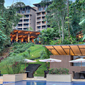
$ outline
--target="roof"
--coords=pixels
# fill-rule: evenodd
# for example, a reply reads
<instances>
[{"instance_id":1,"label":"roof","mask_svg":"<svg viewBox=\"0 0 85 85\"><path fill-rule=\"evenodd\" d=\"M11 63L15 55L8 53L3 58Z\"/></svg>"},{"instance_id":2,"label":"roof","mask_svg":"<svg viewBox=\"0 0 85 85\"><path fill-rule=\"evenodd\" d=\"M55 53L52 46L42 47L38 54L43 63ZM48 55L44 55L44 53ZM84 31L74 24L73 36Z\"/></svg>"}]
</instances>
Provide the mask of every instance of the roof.
<instances>
[{"instance_id":1,"label":"roof","mask_svg":"<svg viewBox=\"0 0 85 85\"><path fill-rule=\"evenodd\" d=\"M85 56L85 45L83 44L84 45L78 44L80 45L45 45L46 48L54 55L66 55L79 56Z\"/></svg>"},{"instance_id":2,"label":"roof","mask_svg":"<svg viewBox=\"0 0 85 85\"><path fill-rule=\"evenodd\" d=\"M40 5L41 1L40 3L32 4L35 6L36 6ZM52 1L48 1L50 2L46 2L48 3L52 3Z\"/></svg>"},{"instance_id":3,"label":"roof","mask_svg":"<svg viewBox=\"0 0 85 85\"><path fill-rule=\"evenodd\" d=\"M28 34L30 34L30 38L34 38L32 39L39 37L37 36L41 33L40 32L30 31L18 30L13 30L10 35L10 37L16 38L16 33L18 33L18 36L19 38L24 37L24 38L28 37Z\"/></svg>"},{"instance_id":4,"label":"roof","mask_svg":"<svg viewBox=\"0 0 85 85\"><path fill-rule=\"evenodd\" d=\"M34 10L35 11L37 10L32 7L28 5L27 5L23 8L28 7Z\"/></svg>"}]
</instances>

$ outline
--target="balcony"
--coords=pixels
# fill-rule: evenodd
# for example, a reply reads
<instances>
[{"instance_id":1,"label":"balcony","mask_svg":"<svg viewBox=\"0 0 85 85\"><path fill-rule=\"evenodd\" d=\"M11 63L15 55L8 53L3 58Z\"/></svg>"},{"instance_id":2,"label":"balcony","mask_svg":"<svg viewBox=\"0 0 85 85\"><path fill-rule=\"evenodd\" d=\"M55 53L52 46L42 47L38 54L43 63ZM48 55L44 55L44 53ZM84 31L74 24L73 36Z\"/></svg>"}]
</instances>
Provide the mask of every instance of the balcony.
<instances>
[{"instance_id":1,"label":"balcony","mask_svg":"<svg viewBox=\"0 0 85 85\"><path fill-rule=\"evenodd\" d=\"M29 21L25 21L22 23L27 23L28 25Z\"/></svg>"},{"instance_id":2,"label":"balcony","mask_svg":"<svg viewBox=\"0 0 85 85\"><path fill-rule=\"evenodd\" d=\"M22 27L27 28L29 27L29 25L25 25Z\"/></svg>"},{"instance_id":3,"label":"balcony","mask_svg":"<svg viewBox=\"0 0 85 85\"><path fill-rule=\"evenodd\" d=\"M42 19L37 19L37 23L39 21L42 21Z\"/></svg>"},{"instance_id":4,"label":"balcony","mask_svg":"<svg viewBox=\"0 0 85 85\"><path fill-rule=\"evenodd\" d=\"M18 30L22 30L22 28L17 28Z\"/></svg>"},{"instance_id":5,"label":"balcony","mask_svg":"<svg viewBox=\"0 0 85 85\"><path fill-rule=\"evenodd\" d=\"M40 26L41 24L42 23L37 23L37 26Z\"/></svg>"},{"instance_id":6,"label":"balcony","mask_svg":"<svg viewBox=\"0 0 85 85\"><path fill-rule=\"evenodd\" d=\"M46 27L42 27L42 29L46 29Z\"/></svg>"},{"instance_id":7,"label":"balcony","mask_svg":"<svg viewBox=\"0 0 85 85\"><path fill-rule=\"evenodd\" d=\"M37 17L41 17L41 15L37 15Z\"/></svg>"},{"instance_id":8,"label":"balcony","mask_svg":"<svg viewBox=\"0 0 85 85\"><path fill-rule=\"evenodd\" d=\"M22 28L22 26L18 26L18 28Z\"/></svg>"},{"instance_id":9,"label":"balcony","mask_svg":"<svg viewBox=\"0 0 85 85\"><path fill-rule=\"evenodd\" d=\"M42 23L42 25L46 25L46 21L45 23Z\"/></svg>"},{"instance_id":10,"label":"balcony","mask_svg":"<svg viewBox=\"0 0 85 85\"><path fill-rule=\"evenodd\" d=\"M42 14L42 16L46 16L46 14Z\"/></svg>"},{"instance_id":11,"label":"balcony","mask_svg":"<svg viewBox=\"0 0 85 85\"><path fill-rule=\"evenodd\" d=\"M21 18L19 19L21 20L25 18L23 17Z\"/></svg>"},{"instance_id":12,"label":"balcony","mask_svg":"<svg viewBox=\"0 0 85 85\"><path fill-rule=\"evenodd\" d=\"M18 22L18 24L22 24L22 22Z\"/></svg>"}]
</instances>

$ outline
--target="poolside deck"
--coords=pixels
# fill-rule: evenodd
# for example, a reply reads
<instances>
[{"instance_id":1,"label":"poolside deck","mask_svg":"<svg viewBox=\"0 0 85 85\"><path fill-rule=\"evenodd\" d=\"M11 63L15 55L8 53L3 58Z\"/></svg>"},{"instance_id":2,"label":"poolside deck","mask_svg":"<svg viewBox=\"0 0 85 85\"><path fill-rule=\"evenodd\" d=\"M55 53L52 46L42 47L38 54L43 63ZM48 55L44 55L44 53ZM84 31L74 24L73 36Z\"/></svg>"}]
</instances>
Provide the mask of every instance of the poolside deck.
<instances>
[{"instance_id":1,"label":"poolside deck","mask_svg":"<svg viewBox=\"0 0 85 85\"><path fill-rule=\"evenodd\" d=\"M42 77L36 77L36 76L33 78L28 78L24 80L41 80L46 81L46 78ZM85 79L72 79L72 81L81 82L85 82ZM3 76L1 76L0 79L0 84L3 84Z\"/></svg>"},{"instance_id":2,"label":"poolside deck","mask_svg":"<svg viewBox=\"0 0 85 85\"><path fill-rule=\"evenodd\" d=\"M3 84L3 78L4 77L0 76L0 84Z\"/></svg>"}]
</instances>

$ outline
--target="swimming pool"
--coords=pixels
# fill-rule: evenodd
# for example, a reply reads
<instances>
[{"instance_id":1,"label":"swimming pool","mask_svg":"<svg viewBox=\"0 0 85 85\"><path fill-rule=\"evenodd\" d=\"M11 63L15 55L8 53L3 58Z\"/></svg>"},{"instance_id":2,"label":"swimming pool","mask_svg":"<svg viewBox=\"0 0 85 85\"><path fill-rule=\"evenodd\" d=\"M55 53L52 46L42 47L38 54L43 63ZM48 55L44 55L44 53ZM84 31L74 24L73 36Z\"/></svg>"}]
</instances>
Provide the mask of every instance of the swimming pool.
<instances>
[{"instance_id":1,"label":"swimming pool","mask_svg":"<svg viewBox=\"0 0 85 85\"><path fill-rule=\"evenodd\" d=\"M85 82L73 82L69 83L65 82L53 82L41 81L29 80L31 81L28 80L26 81L22 81L14 83L8 83L10 84L5 83L2 85L85 85Z\"/></svg>"}]
</instances>

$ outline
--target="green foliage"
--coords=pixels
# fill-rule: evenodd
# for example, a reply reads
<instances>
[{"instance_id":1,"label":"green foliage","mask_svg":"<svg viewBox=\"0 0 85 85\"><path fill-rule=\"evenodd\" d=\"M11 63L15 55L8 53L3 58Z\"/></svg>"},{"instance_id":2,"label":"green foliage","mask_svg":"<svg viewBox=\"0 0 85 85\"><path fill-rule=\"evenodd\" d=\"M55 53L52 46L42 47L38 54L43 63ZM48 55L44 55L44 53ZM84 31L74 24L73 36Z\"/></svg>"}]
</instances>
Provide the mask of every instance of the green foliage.
<instances>
[{"instance_id":1,"label":"green foliage","mask_svg":"<svg viewBox=\"0 0 85 85\"><path fill-rule=\"evenodd\" d=\"M40 58L43 59L50 58L51 53L49 51L46 47L45 49L44 47L45 51L41 51L40 54Z\"/></svg>"},{"instance_id":2,"label":"green foliage","mask_svg":"<svg viewBox=\"0 0 85 85\"><path fill-rule=\"evenodd\" d=\"M17 25L17 24L19 21L20 17L23 17L19 14L16 14L16 13L19 9L16 8L20 5L20 7L23 3L20 4L20 3L14 5L14 4L7 9L4 7L4 0L0 0L0 10L1 8L0 13L0 39L1 39L0 43L1 43L0 47L0 51L3 50L4 47L8 45L10 45L10 34L12 31L12 27ZM2 38L3 36L3 40ZM5 40L4 41L4 39L5 39Z\"/></svg>"},{"instance_id":3,"label":"green foliage","mask_svg":"<svg viewBox=\"0 0 85 85\"><path fill-rule=\"evenodd\" d=\"M15 74L20 72L21 71L20 67L21 69L21 64L23 61L24 57L22 56L18 56L14 54L12 55L9 57L8 57L5 59L1 61L3 68L5 66L7 69L8 74Z\"/></svg>"},{"instance_id":4,"label":"green foliage","mask_svg":"<svg viewBox=\"0 0 85 85\"><path fill-rule=\"evenodd\" d=\"M77 43L76 38L70 37L70 40L69 37L66 37L62 43L60 44L73 44Z\"/></svg>"},{"instance_id":5,"label":"green foliage","mask_svg":"<svg viewBox=\"0 0 85 85\"><path fill-rule=\"evenodd\" d=\"M57 69L58 68L55 69L51 68L53 69L49 69L49 74L69 74L69 70L65 68L61 68Z\"/></svg>"},{"instance_id":6,"label":"green foliage","mask_svg":"<svg viewBox=\"0 0 85 85\"><path fill-rule=\"evenodd\" d=\"M0 29L0 53L4 47L4 43L6 40L6 35L4 34L3 33Z\"/></svg>"},{"instance_id":7,"label":"green foliage","mask_svg":"<svg viewBox=\"0 0 85 85\"><path fill-rule=\"evenodd\" d=\"M1 10L4 6L4 2L6 2L4 0L0 0L0 8Z\"/></svg>"},{"instance_id":8,"label":"green foliage","mask_svg":"<svg viewBox=\"0 0 85 85\"><path fill-rule=\"evenodd\" d=\"M27 50L28 48L32 46L34 46L34 44L32 43L14 43L13 46L14 46L13 49L14 51L13 52L17 54L18 53L22 53L26 51L26 49L28 53L28 56L30 56L30 50ZM27 56L27 54L23 54L23 56Z\"/></svg>"},{"instance_id":9,"label":"green foliage","mask_svg":"<svg viewBox=\"0 0 85 85\"><path fill-rule=\"evenodd\" d=\"M48 44L49 45L50 44L50 40L52 40L56 38L58 36L56 30L52 28L48 28L43 30L42 30L40 35L39 36L40 40L42 44Z\"/></svg>"},{"instance_id":10,"label":"green foliage","mask_svg":"<svg viewBox=\"0 0 85 85\"><path fill-rule=\"evenodd\" d=\"M50 45L60 45L61 43L61 39L56 39L58 40L52 40L50 41Z\"/></svg>"}]
</instances>

